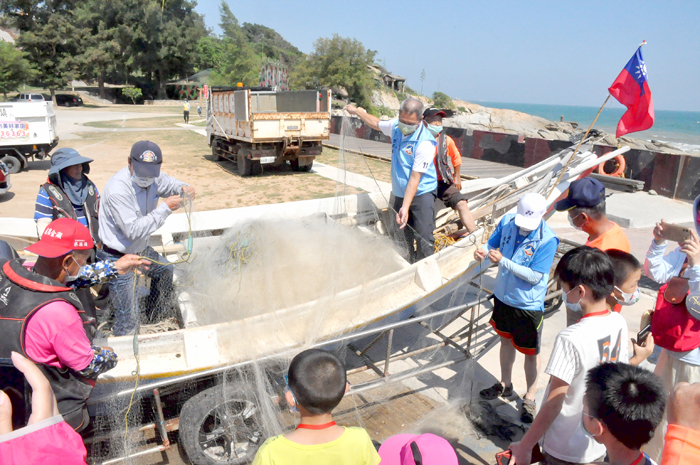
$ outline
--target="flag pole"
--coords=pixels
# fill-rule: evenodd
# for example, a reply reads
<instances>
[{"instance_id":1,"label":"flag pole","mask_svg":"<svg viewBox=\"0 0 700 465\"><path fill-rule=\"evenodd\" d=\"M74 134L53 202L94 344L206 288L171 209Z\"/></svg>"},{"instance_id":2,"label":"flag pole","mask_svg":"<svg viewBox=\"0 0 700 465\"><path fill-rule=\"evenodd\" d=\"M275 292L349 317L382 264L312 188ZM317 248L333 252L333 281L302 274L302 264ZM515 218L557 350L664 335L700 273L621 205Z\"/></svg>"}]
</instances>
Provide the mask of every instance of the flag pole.
<instances>
[{"instance_id":1,"label":"flag pole","mask_svg":"<svg viewBox=\"0 0 700 465\"><path fill-rule=\"evenodd\" d=\"M611 96L609 92L607 97L598 111L595 117L583 137L578 144L575 149L568 161L550 190L545 198L548 198L555 189L577 153L596 122L603 109L607 103Z\"/></svg>"}]
</instances>

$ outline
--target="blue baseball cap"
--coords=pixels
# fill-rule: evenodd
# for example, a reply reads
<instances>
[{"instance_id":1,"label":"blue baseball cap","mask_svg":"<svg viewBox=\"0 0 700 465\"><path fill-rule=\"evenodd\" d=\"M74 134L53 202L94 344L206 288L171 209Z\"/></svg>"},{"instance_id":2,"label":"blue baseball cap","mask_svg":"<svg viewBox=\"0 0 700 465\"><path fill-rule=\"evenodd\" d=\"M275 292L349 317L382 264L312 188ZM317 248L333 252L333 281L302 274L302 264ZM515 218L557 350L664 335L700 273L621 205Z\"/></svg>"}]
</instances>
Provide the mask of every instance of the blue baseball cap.
<instances>
[{"instance_id":1,"label":"blue baseball cap","mask_svg":"<svg viewBox=\"0 0 700 465\"><path fill-rule=\"evenodd\" d=\"M568 192L567 198L556 203L555 207L557 211L567 211L573 208L591 208L596 206L605 200L605 187L598 180L588 177L573 181L570 185Z\"/></svg>"},{"instance_id":2,"label":"blue baseball cap","mask_svg":"<svg viewBox=\"0 0 700 465\"><path fill-rule=\"evenodd\" d=\"M138 141L131 147L130 157L133 170L136 176L157 178L159 176L162 162L162 155L161 150L158 145L150 141Z\"/></svg>"},{"instance_id":3,"label":"blue baseball cap","mask_svg":"<svg viewBox=\"0 0 700 465\"><path fill-rule=\"evenodd\" d=\"M83 165L83 172L87 174L89 171L89 166L83 164L88 164L94 160L82 156L75 150L71 148L61 148L54 152L51 157L51 167L49 171L49 175L57 174L65 168L76 165Z\"/></svg>"}]
</instances>

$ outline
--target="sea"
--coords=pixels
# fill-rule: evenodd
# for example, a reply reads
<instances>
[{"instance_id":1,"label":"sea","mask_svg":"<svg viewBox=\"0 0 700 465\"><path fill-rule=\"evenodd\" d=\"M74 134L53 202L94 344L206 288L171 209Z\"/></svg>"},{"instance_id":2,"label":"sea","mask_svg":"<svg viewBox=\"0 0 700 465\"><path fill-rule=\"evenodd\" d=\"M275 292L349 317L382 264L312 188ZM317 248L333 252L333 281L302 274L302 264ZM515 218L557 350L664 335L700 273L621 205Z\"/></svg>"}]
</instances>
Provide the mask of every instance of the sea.
<instances>
[{"instance_id":1,"label":"sea","mask_svg":"<svg viewBox=\"0 0 700 465\"><path fill-rule=\"evenodd\" d=\"M655 110L655 122L650 130L629 134L630 137L647 140L654 140L667 143L681 150L700 154L700 112L659 110ZM514 110L533 115L542 117L552 121L559 121L562 115L566 121L578 122L580 128L587 129L600 107L511 103L480 101L470 100L474 103L487 107ZM605 106L594 127L614 135L618 122L626 109Z\"/></svg>"}]
</instances>

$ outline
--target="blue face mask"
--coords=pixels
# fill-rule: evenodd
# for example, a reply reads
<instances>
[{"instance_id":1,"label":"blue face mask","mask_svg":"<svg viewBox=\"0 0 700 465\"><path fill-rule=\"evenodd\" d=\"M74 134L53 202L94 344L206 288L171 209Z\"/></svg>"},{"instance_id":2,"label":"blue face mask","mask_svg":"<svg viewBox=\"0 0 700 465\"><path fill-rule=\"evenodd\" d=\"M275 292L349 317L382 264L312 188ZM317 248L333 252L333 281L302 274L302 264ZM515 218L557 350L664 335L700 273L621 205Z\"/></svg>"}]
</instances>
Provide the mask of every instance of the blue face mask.
<instances>
[{"instance_id":1,"label":"blue face mask","mask_svg":"<svg viewBox=\"0 0 700 465\"><path fill-rule=\"evenodd\" d=\"M404 136L408 136L413 133L418 129L418 125L410 125L399 121L398 123L398 127Z\"/></svg>"},{"instance_id":2,"label":"blue face mask","mask_svg":"<svg viewBox=\"0 0 700 465\"><path fill-rule=\"evenodd\" d=\"M442 131L443 130L443 126L434 125L428 124L427 127L431 134L435 137L439 135Z\"/></svg>"},{"instance_id":3,"label":"blue face mask","mask_svg":"<svg viewBox=\"0 0 700 465\"><path fill-rule=\"evenodd\" d=\"M582 307L580 303L582 299L579 299L579 301L575 303L570 303L568 300L568 296L572 291L576 289L577 288L574 288L569 291L570 292L564 293L564 301L566 308L572 311L577 313L581 313L583 312Z\"/></svg>"}]
</instances>

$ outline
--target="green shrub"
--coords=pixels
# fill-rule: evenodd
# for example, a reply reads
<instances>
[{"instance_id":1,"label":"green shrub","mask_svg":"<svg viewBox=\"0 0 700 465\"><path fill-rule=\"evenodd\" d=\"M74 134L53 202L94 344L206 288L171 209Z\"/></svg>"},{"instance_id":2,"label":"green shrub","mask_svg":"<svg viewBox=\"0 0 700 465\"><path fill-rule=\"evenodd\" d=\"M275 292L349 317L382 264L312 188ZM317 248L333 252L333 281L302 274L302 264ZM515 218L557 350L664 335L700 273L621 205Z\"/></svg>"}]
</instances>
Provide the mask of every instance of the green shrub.
<instances>
[{"instance_id":1,"label":"green shrub","mask_svg":"<svg viewBox=\"0 0 700 465\"><path fill-rule=\"evenodd\" d=\"M437 108L454 109L455 107L451 97L441 92L436 91L433 94L432 98L434 102L434 106L439 107Z\"/></svg>"}]
</instances>

